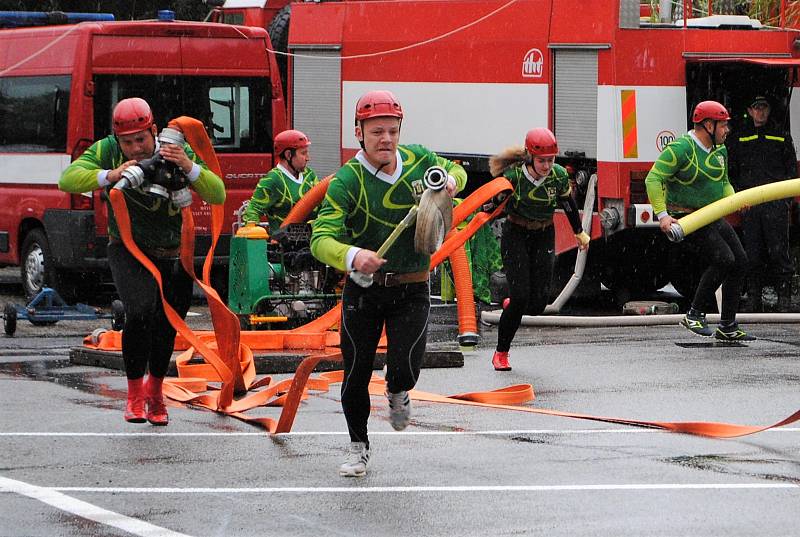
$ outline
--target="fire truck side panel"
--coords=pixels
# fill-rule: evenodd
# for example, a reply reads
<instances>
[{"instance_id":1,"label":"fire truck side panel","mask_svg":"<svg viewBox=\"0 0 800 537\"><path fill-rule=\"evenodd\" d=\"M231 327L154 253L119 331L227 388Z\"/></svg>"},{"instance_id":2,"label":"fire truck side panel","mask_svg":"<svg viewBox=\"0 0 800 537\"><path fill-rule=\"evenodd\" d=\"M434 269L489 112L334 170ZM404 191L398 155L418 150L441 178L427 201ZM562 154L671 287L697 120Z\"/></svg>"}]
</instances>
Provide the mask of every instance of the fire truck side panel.
<instances>
[{"instance_id":1,"label":"fire truck side panel","mask_svg":"<svg viewBox=\"0 0 800 537\"><path fill-rule=\"evenodd\" d=\"M545 34L533 39L514 31L519 19L527 17L547 21L547 2L526 2L521 4L524 14L502 11L492 16L492 25L475 25L441 40L415 46L421 42L474 21L501 6L504 2L461 2L457 10L452 10L452 2L400 2L385 4L358 3L293 5L289 47L318 42L311 28L327 28L321 40L332 44L341 27L342 62L341 67L341 138L342 158L346 158L359 148L353 132L353 108L358 97L367 90L384 88L394 90L407 112L403 125L403 139L427 145L444 154L487 156L509 145L518 144L523 133L533 124L545 124L549 121L547 109L550 65L543 55L547 53ZM416 29L412 35L399 39L388 37L381 20L405 20ZM535 61L526 60L532 48L538 51ZM293 102L295 111L311 103ZM298 79L298 63L295 59L293 79ZM497 26L510 29L504 33L496 32ZM420 57L436 59L421 62Z\"/></svg>"},{"instance_id":2,"label":"fire truck side panel","mask_svg":"<svg viewBox=\"0 0 800 537\"><path fill-rule=\"evenodd\" d=\"M617 12L619 0L594 0L590 3L580 0L554 0L547 2L549 8L552 3L552 13L549 17L550 24L549 33L549 42L554 43L610 43L617 29L618 14ZM517 22L528 27L528 32L532 34L544 32L546 28L531 27L524 18Z\"/></svg>"},{"instance_id":3,"label":"fire truck side panel","mask_svg":"<svg viewBox=\"0 0 800 537\"><path fill-rule=\"evenodd\" d=\"M665 145L688 131L690 110L699 100L718 99L739 114L754 86L783 96L795 134L800 130L800 104L793 102L779 75L759 73L747 62L765 58L781 58L783 67L764 62L764 68L784 69L788 83L799 50L792 46L799 32L777 29L707 28L640 24L637 3L626 0L522 0L512 3L501 0L401 0L390 2L350 0L338 2L300 2L292 4L289 41L290 52L325 50L336 58L338 68L315 71L328 94L306 91L313 69L324 60L294 59L289 76L296 127L305 110L333 107L338 114L338 132L325 128L314 140L315 147L337 150L343 161L359 150L353 131L353 108L358 96L371 89L390 89L404 105L403 140L421 143L449 157L461 159L473 180L486 180L486 158L509 145L518 145L524 132L534 126L550 126L559 138L560 162L585 175L597 173L597 200L592 236L606 238L593 244L592 259L604 284L635 291L666 283L667 248L648 202L643 179ZM575 242L564 215L556 214L558 254L574 248ZM583 198L580 185L575 185L579 200ZM302 119L313 129L313 117Z\"/></svg>"},{"instance_id":4,"label":"fire truck side panel","mask_svg":"<svg viewBox=\"0 0 800 537\"><path fill-rule=\"evenodd\" d=\"M342 95L342 140L345 148L354 149L358 148L352 125L355 102L360 95L371 89L388 89L394 92L403 105L405 116L403 123L403 139L415 143L419 143L443 153L489 155L511 145L520 145L525 132L533 125L548 125L547 108L547 96L548 86L544 84L513 84L384 82L343 81Z\"/></svg>"}]
</instances>

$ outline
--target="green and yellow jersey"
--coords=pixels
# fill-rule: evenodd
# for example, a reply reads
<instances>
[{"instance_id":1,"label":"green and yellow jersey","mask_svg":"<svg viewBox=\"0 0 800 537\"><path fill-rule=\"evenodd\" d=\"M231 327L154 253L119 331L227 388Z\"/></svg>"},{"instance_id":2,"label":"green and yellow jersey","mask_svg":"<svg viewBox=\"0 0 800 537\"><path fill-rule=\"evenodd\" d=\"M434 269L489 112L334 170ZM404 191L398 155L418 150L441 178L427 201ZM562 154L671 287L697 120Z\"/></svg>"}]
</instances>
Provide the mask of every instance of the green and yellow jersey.
<instances>
[{"instance_id":1,"label":"green and yellow jersey","mask_svg":"<svg viewBox=\"0 0 800 537\"><path fill-rule=\"evenodd\" d=\"M150 195L139 189L126 188L122 190L126 201L131 221L133 239L138 246L145 249L171 249L180 246L182 219L180 213L180 209L169 201L159 197ZM59 189L66 192L75 193L89 192L102 187L98 182L98 175L105 170L113 170L128 160L123 154L115 137L111 135L96 142L91 146L63 172L59 182ZM200 166L201 171L197 179L191 182L191 186L207 203L218 204L223 203L225 199L225 189L222 180L207 168L205 164L192 150L188 144L184 144L184 149L188 157ZM119 239L120 235L108 194L113 185L107 185L105 198L108 209L108 232L110 237Z\"/></svg>"},{"instance_id":2,"label":"green and yellow jersey","mask_svg":"<svg viewBox=\"0 0 800 537\"><path fill-rule=\"evenodd\" d=\"M410 208L415 204L415 186L421 189L424 172L432 166L441 166L455 179L457 192L464 188L467 178L466 172L460 165L438 156L433 152L419 145L402 145L397 148L398 164L395 174L391 176L375 170L360 153L338 170L329 185L325 199L314 222L311 244L311 251L317 259L340 270L349 270L346 264L347 252L352 246L377 251L392 231L408 213ZM428 270L431 256L417 253L414 249L414 227L403 232L384 257L388 260L381 270L388 272L407 273Z\"/></svg>"},{"instance_id":3,"label":"green and yellow jersey","mask_svg":"<svg viewBox=\"0 0 800 537\"><path fill-rule=\"evenodd\" d=\"M728 179L727 162L727 148L722 144L709 152L700 147L695 139L687 133L669 144L662 152L645 179L647 193L656 215L666 211L673 215L686 213L686 209L692 210L703 207L715 201L733 194L734 190Z\"/></svg>"},{"instance_id":4,"label":"green and yellow jersey","mask_svg":"<svg viewBox=\"0 0 800 537\"><path fill-rule=\"evenodd\" d=\"M529 220L545 220L552 219L553 214L559 203L559 198L570 197L571 189L568 173L564 167L554 163L547 177L537 181L529 174L525 164L520 164L505 171L503 175L507 178L514 188L511 198L505 208L506 214L513 214Z\"/></svg>"},{"instance_id":5,"label":"green and yellow jersey","mask_svg":"<svg viewBox=\"0 0 800 537\"><path fill-rule=\"evenodd\" d=\"M243 215L243 222L259 222L262 215L268 217L271 235L278 229L287 216L291 209L308 190L318 183L318 178L313 169L308 168L296 179L283 166L279 165L268 172L259 182Z\"/></svg>"}]
</instances>

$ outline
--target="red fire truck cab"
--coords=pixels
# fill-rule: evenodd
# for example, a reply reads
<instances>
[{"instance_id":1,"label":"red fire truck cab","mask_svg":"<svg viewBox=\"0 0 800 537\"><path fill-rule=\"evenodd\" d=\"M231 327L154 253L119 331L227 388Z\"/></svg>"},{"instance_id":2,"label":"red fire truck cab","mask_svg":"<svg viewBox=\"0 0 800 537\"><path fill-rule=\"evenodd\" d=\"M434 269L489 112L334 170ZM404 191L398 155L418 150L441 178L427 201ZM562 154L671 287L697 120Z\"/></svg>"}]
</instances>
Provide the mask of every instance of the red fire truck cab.
<instances>
[{"instance_id":1,"label":"red fire truck cab","mask_svg":"<svg viewBox=\"0 0 800 537\"><path fill-rule=\"evenodd\" d=\"M657 226L644 189L644 177L665 145L691 128L690 115L696 102L711 99L723 102L738 119L755 92L772 96L774 114L797 134L800 104L791 98L799 63L797 30L766 27L749 17L692 12L694 18L658 12L660 23L643 17L639 0L426 0L298 2L263 0L227 0L211 19L266 27L278 52L290 54L286 70L287 113L293 125L311 136L315 169L328 174L359 149L353 133L353 108L359 95L371 89L389 89L397 95L405 110L402 140L422 144L463 164L470 174L470 190L488 179L487 158L510 145L520 145L527 129L547 125L559 138L559 162L571 170L581 204L591 175L598 176L588 273L624 297L654 290L671 281L684 294L692 287L690 260L676 258ZM563 215L557 215L557 249L561 266L570 272L576 244Z\"/></svg>"},{"instance_id":2,"label":"red fire truck cab","mask_svg":"<svg viewBox=\"0 0 800 537\"><path fill-rule=\"evenodd\" d=\"M120 99L133 96L145 98L152 106L159 129L171 118L187 114L204 122L218 155L227 189L225 236L221 240L214 272L227 282L227 250L234 213L251 194L259 178L272 167L272 134L286 128L285 105L274 59L266 51L270 43L263 28L169 21L96 22L0 30L0 266L20 266L24 290L30 297L47 284L70 297L84 284L96 284L98 275L106 275L107 216L102 189L87 195L69 195L58 190L57 183L64 168L96 140L111 133L111 110ZM198 234L197 256L199 261L210 245L210 208L196 197L193 208Z\"/></svg>"}]
</instances>

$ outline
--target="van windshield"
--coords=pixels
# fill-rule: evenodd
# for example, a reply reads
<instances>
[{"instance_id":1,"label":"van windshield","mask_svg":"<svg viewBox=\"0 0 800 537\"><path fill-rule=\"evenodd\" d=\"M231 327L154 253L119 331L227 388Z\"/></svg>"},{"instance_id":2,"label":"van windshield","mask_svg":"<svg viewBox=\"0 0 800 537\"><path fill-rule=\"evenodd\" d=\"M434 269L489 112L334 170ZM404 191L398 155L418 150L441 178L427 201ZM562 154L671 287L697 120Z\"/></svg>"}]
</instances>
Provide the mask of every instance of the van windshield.
<instances>
[{"instance_id":1,"label":"van windshield","mask_svg":"<svg viewBox=\"0 0 800 537\"><path fill-rule=\"evenodd\" d=\"M36 153L51 152L64 152L66 148L66 135L71 76L26 76L24 77L5 77L0 80L0 149L4 152Z\"/></svg>"},{"instance_id":2,"label":"van windshield","mask_svg":"<svg viewBox=\"0 0 800 537\"><path fill-rule=\"evenodd\" d=\"M155 76L140 76L98 75L94 77L95 87L94 110L95 119L94 126L95 139L111 133L111 112L115 104L124 98L141 97L151 105L158 128L165 127L169 120L181 116L190 116L202 121L217 152L238 153L270 153L272 149L272 139L271 94L268 79L255 77Z\"/></svg>"}]
</instances>

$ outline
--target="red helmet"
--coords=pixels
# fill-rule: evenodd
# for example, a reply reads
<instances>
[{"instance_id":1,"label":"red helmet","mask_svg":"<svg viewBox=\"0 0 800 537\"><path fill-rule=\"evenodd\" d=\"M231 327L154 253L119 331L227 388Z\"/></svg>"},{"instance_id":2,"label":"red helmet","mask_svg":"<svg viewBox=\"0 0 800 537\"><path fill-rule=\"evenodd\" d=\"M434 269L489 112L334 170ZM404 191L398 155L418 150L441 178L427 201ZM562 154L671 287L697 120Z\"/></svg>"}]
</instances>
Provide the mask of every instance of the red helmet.
<instances>
[{"instance_id":1,"label":"red helmet","mask_svg":"<svg viewBox=\"0 0 800 537\"><path fill-rule=\"evenodd\" d=\"M150 107L146 101L140 98L128 98L118 102L114 109L112 117L113 131L115 135L124 135L138 132L147 129L154 124L153 115Z\"/></svg>"},{"instance_id":2,"label":"red helmet","mask_svg":"<svg viewBox=\"0 0 800 537\"><path fill-rule=\"evenodd\" d=\"M555 135L548 128L535 128L527 132L525 139L525 148L529 154L533 156L546 157L556 156L559 151L557 141Z\"/></svg>"},{"instance_id":3,"label":"red helmet","mask_svg":"<svg viewBox=\"0 0 800 537\"><path fill-rule=\"evenodd\" d=\"M721 103L714 101L702 101L694 108L692 119L693 123L700 123L708 118L716 121L731 119L727 110Z\"/></svg>"},{"instance_id":4,"label":"red helmet","mask_svg":"<svg viewBox=\"0 0 800 537\"><path fill-rule=\"evenodd\" d=\"M403 115L402 107L392 92L385 90L376 90L368 92L359 98L356 107L355 119L356 125L360 121L370 118L387 116L402 119Z\"/></svg>"},{"instance_id":5,"label":"red helmet","mask_svg":"<svg viewBox=\"0 0 800 537\"><path fill-rule=\"evenodd\" d=\"M303 132L296 130L285 130L274 137L274 150L276 154L280 155L287 149L298 149L308 147L311 143L308 137Z\"/></svg>"}]
</instances>

